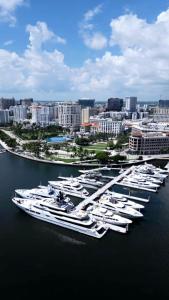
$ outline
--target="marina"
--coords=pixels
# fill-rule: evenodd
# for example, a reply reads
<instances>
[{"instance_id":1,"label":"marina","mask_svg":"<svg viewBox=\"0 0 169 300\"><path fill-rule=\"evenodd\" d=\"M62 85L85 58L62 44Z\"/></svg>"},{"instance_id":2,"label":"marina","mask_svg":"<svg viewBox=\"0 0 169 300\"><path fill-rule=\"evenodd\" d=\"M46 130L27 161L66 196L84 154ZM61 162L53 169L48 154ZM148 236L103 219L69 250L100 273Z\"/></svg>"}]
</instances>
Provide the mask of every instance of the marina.
<instances>
[{"instance_id":1,"label":"marina","mask_svg":"<svg viewBox=\"0 0 169 300\"><path fill-rule=\"evenodd\" d=\"M62 283L62 277L66 275L66 280L72 279L68 289L70 290L77 277L77 269L80 277L76 284L82 288L81 280L85 281L87 277L90 282L95 279L94 288L101 284L100 277L100 273L104 274L105 282L103 285L105 291L108 283L113 285L118 295L120 288L124 287L123 295L131 295L131 290L136 295L139 289L144 297L148 291L156 289L154 293L161 295L167 286L168 282L169 258L166 254L169 247L169 220L168 216L169 206L168 198L169 188L169 181L167 180L158 193L150 193L145 191L133 189L129 189L122 186L114 185L112 189L126 197L129 192L131 197L134 196L147 199L151 196L149 203L139 202L146 206L142 211L144 216L136 220L132 220L127 231L125 226L118 226L127 233L118 232L116 226L112 224L112 226L116 231L109 229L105 235L100 239L95 238L57 225L33 218L18 209L11 199L14 194L14 189L31 189L39 185L41 180L41 185L47 186L48 180L56 180L57 176L70 177L79 177L78 168L72 167L57 166L47 165L23 159L7 153L0 156L1 169L0 184L0 210L1 216L0 221L2 232L0 237L1 245L1 284L2 290L7 288L6 282L13 291L15 281L17 287L15 290L17 295L19 288L23 291L21 285L25 285L29 282L27 287L33 292L36 286L43 297L41 288L42 282L50 287L52 282L56 282ZM153 163L163 168L168 161L161 161ZM72 199L75 206L84 199L77 198L76 200ZM118 172L108 171L108 175L116 176ZM47 274L49 280L45 279ZM37 283L40 277L41 282Z\"/></svg>"},{"instance_id":2,"label":"marina","mask_svg":"<svg viewBox=\"0 0 169 300\"><path fill-rule=\"evenodd\" d=\"M150 199L113 192L112 188L117 185L155 193L160 186L168 176L168 172L166 170L154 167L153 165L146 164L138 167L132 166L125 170L119 172L118 176L106 176L99 173L101 170L111 171L107 167L94 170L89 170L82 175L74 177L58 176L57 181L48 181L48 186L44 186L40 185L36 188L28 190L15 190L17 196L12 199L13 203L33 217L64 227L98 238L102 237L110 230L116 231L122 233L128 233L129 226L132 222L131 219L135 219L143 217L141 210L145 208L143 205L137 203L137 201L148 203ZM74 206L68 196L78 197L83 201ZM83 187L88 187L97 190L91 194ZM91 220L91 228L89 229L89 224L82 220ZM82 217L81 221L75 221L77 215ZM65 213L57 211L61 210L64 202ZM53 201L53 208L49 207L49 201ZM101 181L106 177L108 182Z\"/></svg>"}]
</instances>

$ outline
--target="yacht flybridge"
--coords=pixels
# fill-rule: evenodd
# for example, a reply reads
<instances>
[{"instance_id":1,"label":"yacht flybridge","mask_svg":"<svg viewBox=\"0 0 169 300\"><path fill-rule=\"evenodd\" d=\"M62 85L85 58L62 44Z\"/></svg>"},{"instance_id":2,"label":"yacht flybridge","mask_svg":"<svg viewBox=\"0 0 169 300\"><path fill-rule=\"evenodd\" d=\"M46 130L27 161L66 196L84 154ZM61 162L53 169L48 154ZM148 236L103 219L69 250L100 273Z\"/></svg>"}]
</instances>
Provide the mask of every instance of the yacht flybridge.
<instances>
[{"instance_id":1,"label":"yacht flybridge","mask_svg":"<svg viewBox=\"0 0 169 300\"><path fill-rule=\"evenodd\" d=\"M86 212L73 210L67 211L68 210L63 211L63 210L59 203L54 200L50 199L37 200L33 199L23 199L15 197L12 200L14 204L18 206L22 210L33 217L63 227L97 238L101 238L107 231L108 228L101 222L97 222L89 216Z\"/></svg>"}]
</instances>

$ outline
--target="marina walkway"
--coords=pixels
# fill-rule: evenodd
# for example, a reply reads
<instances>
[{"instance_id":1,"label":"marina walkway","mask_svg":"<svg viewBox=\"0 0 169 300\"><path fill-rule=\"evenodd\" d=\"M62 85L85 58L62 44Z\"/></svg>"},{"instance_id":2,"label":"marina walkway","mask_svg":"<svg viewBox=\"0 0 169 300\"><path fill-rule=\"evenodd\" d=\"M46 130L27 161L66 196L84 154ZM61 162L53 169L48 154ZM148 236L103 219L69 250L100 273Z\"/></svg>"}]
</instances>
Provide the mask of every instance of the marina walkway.
<instances>
[{"instance_id":1,"label":"marina walkway","mask_svg":"<svg viewBox=\"0 0 169 300\"><path fill-rule=\"evenodd\" d=\"M88 197L78 205L77 204L76 209L82 209L84 206L93 201L99 197L111 187L116 184L121 180L127 175L131 173L133 169L133 166L131 167L123 172L123 173L114 178L106 184L100 188L94 193L90 196Z\"/></svg>"}]
</instances>

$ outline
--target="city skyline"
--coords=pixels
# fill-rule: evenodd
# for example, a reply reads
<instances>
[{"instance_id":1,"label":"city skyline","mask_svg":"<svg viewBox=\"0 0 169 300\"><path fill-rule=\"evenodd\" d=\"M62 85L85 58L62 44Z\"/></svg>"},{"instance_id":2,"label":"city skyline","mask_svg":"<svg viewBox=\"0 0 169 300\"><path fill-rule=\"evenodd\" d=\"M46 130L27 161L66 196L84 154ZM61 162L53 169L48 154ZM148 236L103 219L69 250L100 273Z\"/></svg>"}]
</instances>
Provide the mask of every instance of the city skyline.
<instances>
[{"instance_id":1,"label":"city skyline","mask_svg":"<svg viewBox=\"0 0 169 300\"><path fill-rule=\"evenodd\" d=\"M146 1L109 1L79 1L75 0L70 3L66 0L62 1L36 1L36 3L31 0L12 0L6 1L0 0L0 23L1 29L0 70L3 75L0 79L0 96L5 97L14 97L18 99L24 97L31 97L41 100L57 100L87 98L94 98L98 101L105 101L110 97L138 96L138 100L147 101L169 98L169 68L168 63L169 55L167 50L169 42L168 36L169 32L169 1L154 4L152 0Z\"/></svg>"}]
</instances>

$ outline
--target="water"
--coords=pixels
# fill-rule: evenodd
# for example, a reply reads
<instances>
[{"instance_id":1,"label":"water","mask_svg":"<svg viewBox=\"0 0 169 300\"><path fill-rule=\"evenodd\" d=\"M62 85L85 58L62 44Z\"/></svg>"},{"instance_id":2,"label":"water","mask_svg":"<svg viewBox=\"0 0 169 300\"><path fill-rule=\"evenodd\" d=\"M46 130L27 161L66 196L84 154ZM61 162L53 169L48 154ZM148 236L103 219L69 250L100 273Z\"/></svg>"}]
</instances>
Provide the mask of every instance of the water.
<instances>
[{"instance_id":1,"label":"water","mask_svg":"<svg viewBox=\"0 0 169 300\"><path fill-rule=\"evenodd\" d=\"M53 137L47 138L47 142L54 143L60 143L68 141L70 141L70 138L66 136L56 136L58 137Z\"/></svg>"},{"instance_id":2,"label":"water","mask_svg":"<svg viewBox=\"0 0 169 300\"><path fill-rule=\"evenodd\" d=\"M59 293L73 295L91 297L91 291L96 295L106 295L110 292L113 296L128 297L138 299L139 297L163 296L169 295L169 201L168 195L169 191L169 180L158 194L152 194L150 203L146 204L143 220L135 221L130 227L130 232L126 235L110 232L100 240L85 236L32 218L17 209L10 200L15 188L33 187L39 184L47 184L47 180L53 180L59 175L65 176L78 175L77 169L70 167L51 165L29 161L6 153L0 155L0 289L7 294L16 295L22 299L27 296L32 298L36 294L40 298L45 295L49 297L54 294L56 299ZM143 192L137 192L137 196L148 196ZM116 190L122 191L121 187L116 187Z\"/></svg>"}]
</instances>

